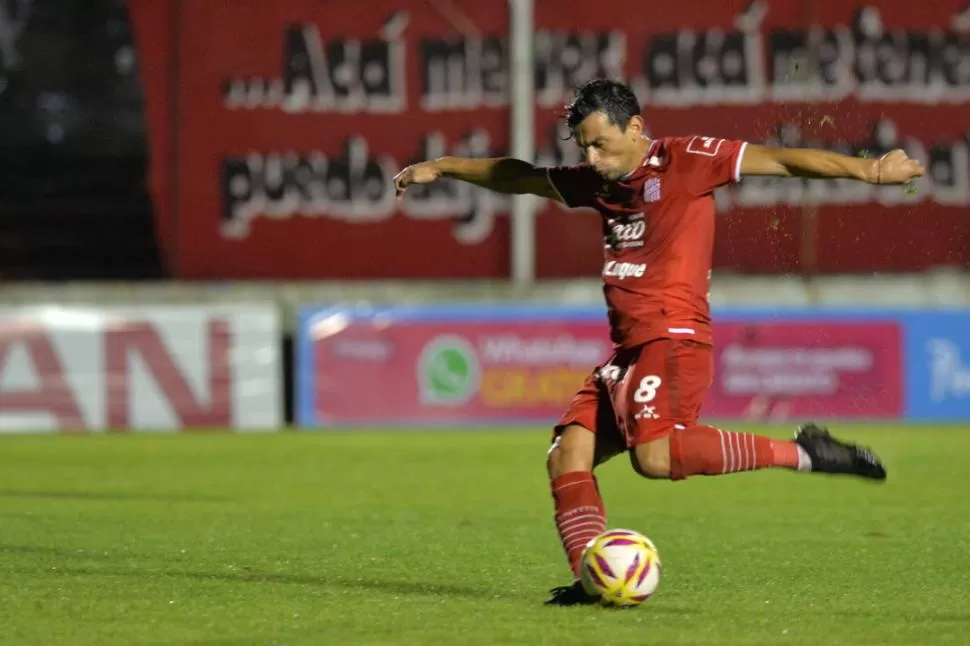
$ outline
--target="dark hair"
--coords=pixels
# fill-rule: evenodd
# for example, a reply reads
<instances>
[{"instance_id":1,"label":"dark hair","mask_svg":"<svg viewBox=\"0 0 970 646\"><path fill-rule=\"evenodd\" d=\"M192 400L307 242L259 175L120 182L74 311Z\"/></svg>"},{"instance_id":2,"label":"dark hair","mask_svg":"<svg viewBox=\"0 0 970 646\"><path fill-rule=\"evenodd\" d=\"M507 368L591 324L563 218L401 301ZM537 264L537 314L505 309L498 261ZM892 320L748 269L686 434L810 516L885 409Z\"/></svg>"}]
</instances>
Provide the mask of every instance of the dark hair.
<instances>
[{"instance_id":1,"label":"dark hair","mask_svg":"<svg viewBox=\"0 0 970 646\"><path fill-rule=\"evenodd\" d=\"M624 131L632 118L640 114L640 105L638 99L629 87L619 82L605 79L595 79L587 82L575 90L573 101L565 107L564 121L570 132L594 112L603 112L611 123Z\"/></svg>"}]
</instances>

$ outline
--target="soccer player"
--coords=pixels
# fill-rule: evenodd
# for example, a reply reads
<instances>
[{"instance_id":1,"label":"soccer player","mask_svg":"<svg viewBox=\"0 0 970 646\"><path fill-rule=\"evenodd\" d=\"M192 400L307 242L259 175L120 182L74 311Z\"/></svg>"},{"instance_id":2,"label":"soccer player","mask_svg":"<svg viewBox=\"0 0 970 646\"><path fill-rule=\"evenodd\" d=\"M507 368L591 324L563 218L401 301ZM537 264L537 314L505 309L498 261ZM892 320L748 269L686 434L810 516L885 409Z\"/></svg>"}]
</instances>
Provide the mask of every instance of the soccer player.
<instances>
[{"instance_id":1,"label":"soccer player","mask_svg":"<svg viewBox=\"0 0 970 646\"><path fill-rule=\"evenodd\" d=\"M593 80L577 89L564 120L585 156L585 165L545 168L512 158L468 159L446 157L410 165L395 176L396 191L442 178L458 179L502 193L538 195L574 207L591 207L601 215L605 257L602 275L614 352L605 363L594 369L554 428L547 463L558 531L574 576L573 584L553 589L549 604L566 605L591 603L578 581L581 554L586 542L606 529L605 511L593 470L619 453L628 452L633 468L643 477L679 480L696 475L717 475L768 468L859 476L882 481L887 475L882 463L870 450L833 438L824 427L807 423L796 430L793 442L723 430L699 423L702 399L713 379L712 330L708 298L715 220L714 189L750 175L819 178L849 178L873 184L901 185L924 174L921 164L897 149L876 159L857 158L821 150L766 147L733 140L704 136L647 138L638 100L628 86L609 80Z\"/></svg>"}]
</instances>

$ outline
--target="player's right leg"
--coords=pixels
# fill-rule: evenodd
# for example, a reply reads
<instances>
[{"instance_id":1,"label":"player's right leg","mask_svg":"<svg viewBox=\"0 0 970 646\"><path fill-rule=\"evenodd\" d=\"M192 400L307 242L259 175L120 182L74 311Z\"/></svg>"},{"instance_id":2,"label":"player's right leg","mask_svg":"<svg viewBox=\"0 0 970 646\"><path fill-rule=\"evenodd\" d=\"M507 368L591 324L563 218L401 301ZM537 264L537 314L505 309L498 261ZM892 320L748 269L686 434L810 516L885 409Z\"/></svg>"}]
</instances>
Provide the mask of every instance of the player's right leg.
<instances>
[{"instance_id":1,"label":"player's right leg","mask_svg":"<svg viewBox=\"0 0 970 646\"><path fill-rule=\"evenodd\" d=\"M627 382L616 388L613 405L624 418L634 467L642 476L678 480L697 475L715 476L744 471L771 468L855 475L876 480L886 479L885 469L878 458L867 449L834 438L824 429L811 424L801 427L794 441L784 441L749 433L728 431L699 423L698 419L704 394L713 374L710 346L692 342L663 339L644 345L635 363L626 376Z\"/></svg>"},{"instance_id":2,"label":"player's right leg","mask_svg":"<svg viewBox=\"0 0 970 646\"><path fill-rule=\"evenodd\" d=\"M769 468L776 468L819 473L852 475L879 481L886 480L886 470L879 458L867 448L835 438L823 427L808 423L799 427L793 440L787 441L749 433L724 430L696 422L683 425L662 437L637 444L631 452L631 460L636 471L645 477L678 480L697 475L716 476Z\"/></svg>"}]
</instances>

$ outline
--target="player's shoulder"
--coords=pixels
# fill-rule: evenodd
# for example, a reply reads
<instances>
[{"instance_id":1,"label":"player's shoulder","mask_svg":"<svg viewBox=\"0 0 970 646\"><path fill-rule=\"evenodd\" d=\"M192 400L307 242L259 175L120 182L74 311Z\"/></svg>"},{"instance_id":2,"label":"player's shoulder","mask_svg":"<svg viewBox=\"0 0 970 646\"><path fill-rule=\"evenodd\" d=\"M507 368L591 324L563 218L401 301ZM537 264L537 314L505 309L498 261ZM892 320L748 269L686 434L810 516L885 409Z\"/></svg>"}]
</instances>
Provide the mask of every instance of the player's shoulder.
<instances>
[{"instance_id":1,"label":"player's shoulder","mask_svg":"<svg viewBox=\"0 0 970 646\"><path fill-rule=\"evenodd\" d=\"M603 180L593 167L587 163L551 166L546 168L548 181L558 194L562 202L571 207L589 206L595 197L595 193L602 184Z\"/></svg>"},{"instance_id":2,"label":"player's shoulder","mask_svg":"<svg viewBox=\"0 0 970 646\"><path fill-rule=\"evenodd\" d=\"M715 156L719 153L722 146L732 144L730 139L713 135L697 134L663 137L658 140L671 157L677 157L685 155Z\"/></svg>"}]
</instances>

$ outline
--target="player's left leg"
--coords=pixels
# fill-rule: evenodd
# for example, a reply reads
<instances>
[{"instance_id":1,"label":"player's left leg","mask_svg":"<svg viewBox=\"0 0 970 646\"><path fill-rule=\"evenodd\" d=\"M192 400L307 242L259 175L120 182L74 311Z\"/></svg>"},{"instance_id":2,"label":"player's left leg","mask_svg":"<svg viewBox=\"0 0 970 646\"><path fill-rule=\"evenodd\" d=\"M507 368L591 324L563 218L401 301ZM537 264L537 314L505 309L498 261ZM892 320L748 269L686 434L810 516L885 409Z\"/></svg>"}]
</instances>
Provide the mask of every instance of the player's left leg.
<instances>
[{"instance_id":1,"label":"player's left leg","mask_svg":"<svg viewBox=\"0 0 970 646\"><path fill-rule=\"evenodd\" d=\"M582 554L587 543L606 529L606 511L593 470L600 464L625 451L625 446L610 439L614 435L609 427L599 424L585 426L581 423L571 422L563 428L556 428L556 437L547 459L547 466L555 509L555 523L573 578L571 584L553 588L546 605L574 605L594 602L583 589L579 581Z\"/></svg>"},{"instance_id":2,"label":"player's left leg","mask_svg":"<svg viewBox=\"0 0 970 646\"><path fill-rule=\"evenodd\" d=\"M547 455L547 469L555 510L555 524L574 579L571 584L554 588L546 604L552 605L573 605L591 603L595 601L587 595L579 582L580 559L586 543L606 529L606 511L594 472L597 466L626 451L627 447L616 426L616 417L601 380L599 366L590 376L571 401L566 411L554 429L552 445Z\"/></svg>"},{"instance_id":3,"label":"player's left leg","mask_svg":"<svg viewBox=\"0 0 970 646\"><path fill-rule=\"evenodd\" d=\"M693 342L664 339L645 345L617 404L622 405L633 466L642 476L678 480L695 475L717 475L768 468L848 474L879 480L885 479L885 468L869 450L833 438L826 430L811 424L799 428L794 441L785 441L754 434L728 431L698 423L702 399L712 379L713 365L710 347Z\"/></svg>"}]
</instances>

